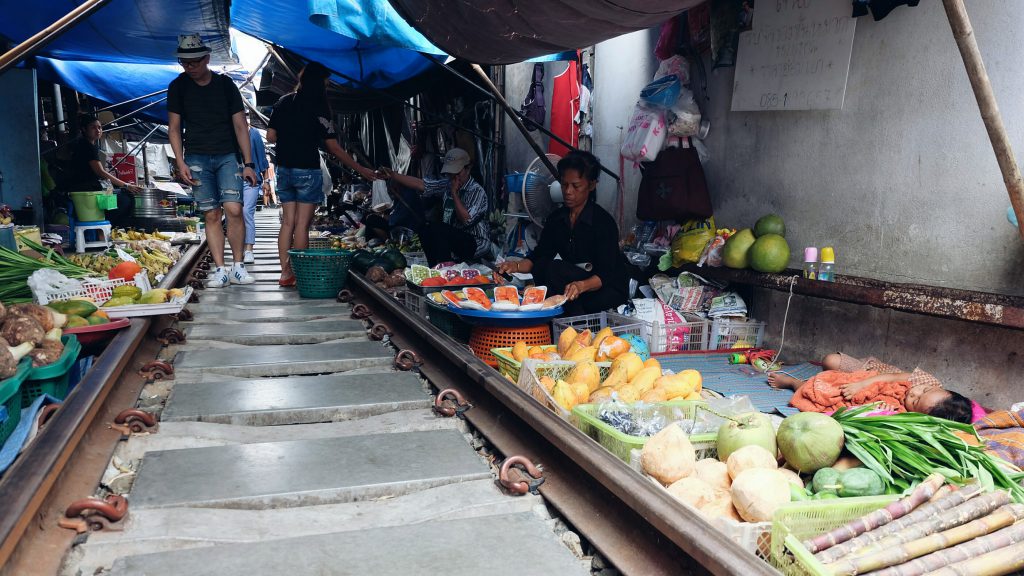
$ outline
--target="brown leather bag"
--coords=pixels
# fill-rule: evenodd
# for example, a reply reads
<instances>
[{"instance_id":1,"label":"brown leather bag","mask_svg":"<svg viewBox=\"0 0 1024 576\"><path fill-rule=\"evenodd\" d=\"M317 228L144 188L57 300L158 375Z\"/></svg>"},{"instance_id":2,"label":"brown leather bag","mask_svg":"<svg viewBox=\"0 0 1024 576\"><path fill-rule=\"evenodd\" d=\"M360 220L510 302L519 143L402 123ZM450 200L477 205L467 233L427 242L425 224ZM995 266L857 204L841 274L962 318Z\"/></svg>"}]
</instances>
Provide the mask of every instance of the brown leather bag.
<instances>
[{"instance_id":1,"label":"brown leather bag","mask_svg":"<svg viewBox=\"0 0 1024 576\"><path fill-rule=\"evenodd\" d=\"M636 215L638 219L659 221L668 220L683 221L693 218L707 218L713 214L711 202L704 174L696 149L679 147L662 150L653 162L643 164L643 174L638 194Z\"/></svg>"}]
</instances>

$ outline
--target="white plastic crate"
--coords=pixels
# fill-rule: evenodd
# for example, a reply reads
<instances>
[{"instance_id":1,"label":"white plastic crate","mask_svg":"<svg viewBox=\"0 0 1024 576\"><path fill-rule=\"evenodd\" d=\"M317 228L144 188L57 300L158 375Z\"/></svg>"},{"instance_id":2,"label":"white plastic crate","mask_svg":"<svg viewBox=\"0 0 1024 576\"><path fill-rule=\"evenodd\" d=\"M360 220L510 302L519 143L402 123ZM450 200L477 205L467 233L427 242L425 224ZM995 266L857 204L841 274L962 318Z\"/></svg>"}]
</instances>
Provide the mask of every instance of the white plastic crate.
<instances>
[{"instance_id":1,"label":"white plastic crate","mask_svg":"<svg viewBox=\"0 0 1024 576\"><path fill-rule=\"evenodd\" d=\"M402 291L403 305L404 307L419 318L426 319L428 316L427 312L428 308L425 297L409 290Z\"/></svg>"},{"instance_id":2,"label":"white plastic crate","mask_svg":"<svg viewBox=\"0 0 1024 576\"><path fill-rule=\"evenodd\" d=\"M642 321L612 312L600 312L600 313L553 319L552 324L555 343L566 328L571 327L580 332L588 329L594 334L606 327L610 327L614 335L634 334L642 337Z\"/></svg>"},{"instance_id":3,"label":"white plastic crate","mask_svg":"<svg viewBox=\"0 0 1024 576\"><path fill-rule=\"evenodd\" d=\"M709 322L705 319L694 315L683 313L684 322L665 323L654 321L649 321L626 317L628 319L640 323L642 330L641 335L648 344L652 353L698 351L707 350L710 328Z\"/></svg>"},{"instance_id":4,"label":"white plastic crate","mask_svg":"<svg viewBox=\"0 0 1024 576\"><path fill-rule=\"evenodd\" d=\"M82 289L55 291L39 291L33 290L33 296L38 304L44 305L50 302L68 300L76 298L90 298L97 304L101 304L110 299L114 288L123 285L136 285L144 292L149 291L151 287L146 269L136 275L134 283L123 279L84 278L79 280L82 284Z\"/></svg>"},{"instance_id":5,"label":"white plastic crate","mask_svg":"<svg viewBox=\"0 0 1024 576\"><path fill-rule=\"evenodd\" d=\"M708 349L713 350L737 348L762 348L766 323L752 319L719 318L712 321L711 326L709 345Z\"/></svg>"}]
</instances>

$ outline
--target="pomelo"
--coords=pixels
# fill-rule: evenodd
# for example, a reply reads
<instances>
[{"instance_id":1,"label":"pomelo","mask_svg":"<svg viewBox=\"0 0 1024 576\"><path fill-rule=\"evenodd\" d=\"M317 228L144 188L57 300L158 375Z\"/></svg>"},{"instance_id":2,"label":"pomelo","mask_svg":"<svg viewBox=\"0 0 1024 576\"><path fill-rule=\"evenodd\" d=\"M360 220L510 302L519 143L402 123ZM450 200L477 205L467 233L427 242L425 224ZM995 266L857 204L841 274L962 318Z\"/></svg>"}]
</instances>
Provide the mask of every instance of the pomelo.
<instances>
[{"instance_id":1,"label":"pomelo","mask_svg":"<svg viewBox=\"0 0 1024 576\"><path fill-rule=\"evenodd\" d=\"M750 267L759 272L772 273L778 273L784 271L789 262L790 250L785 238L777 234L766 234L756 239L748 251Z\"/></svg>"},{"instance_id":2,"label":"pomelo","mask_svg":"<svg viewBox=\"0 0 1024 576\"><path fill-rule=\"evenodd\" d=\"M753 231L754 235L758 238L767 234L776 234L785 238L786 228L783 219L779 216L775 214L769 214L761 217L755 224Z\"/></svg>"},{"instance_id":3,"label":"pomelo","mask_svg":"<svg viewBox=\"0 0 1024 576\"><path fill-rule=\"evenodd\" d=\"M756 239L752 231L748 228L741 230L734 235L730 236L723 247L722 254L722 260L726 267L737 269L746 269L749 265L749 251Z\"/></svg>"}]
</instances>

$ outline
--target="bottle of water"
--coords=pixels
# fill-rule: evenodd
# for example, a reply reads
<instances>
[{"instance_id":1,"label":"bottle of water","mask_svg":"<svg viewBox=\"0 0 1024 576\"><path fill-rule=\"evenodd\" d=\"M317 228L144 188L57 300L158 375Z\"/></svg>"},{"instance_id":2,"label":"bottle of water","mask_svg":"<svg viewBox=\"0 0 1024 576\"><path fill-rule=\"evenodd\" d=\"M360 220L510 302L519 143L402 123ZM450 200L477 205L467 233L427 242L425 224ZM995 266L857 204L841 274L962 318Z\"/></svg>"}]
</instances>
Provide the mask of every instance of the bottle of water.
<instances>
[{"instance_id":1,"label":"bottle of water","mask_svg":"<svg viewBox=\"0 0 1024 576\"><path fill-rule=\"evenodd\" d=\"M833 247L824 247L821 251L821 263L818 272L818 280L822 281L833 282L835 281L834 270L835 256Z\"/></svg>"},{"instance_id":2,"label":"bottle of water","mask_svg":"<svg viewBox=\"0 0 1024 576\"><path fill-rule=\"evenodd\" d=\"M805 252L803 272L803 278L810 280L814 280L818 279L818 251L816 247L806 247Z\"/></svg>"}]
</instances>

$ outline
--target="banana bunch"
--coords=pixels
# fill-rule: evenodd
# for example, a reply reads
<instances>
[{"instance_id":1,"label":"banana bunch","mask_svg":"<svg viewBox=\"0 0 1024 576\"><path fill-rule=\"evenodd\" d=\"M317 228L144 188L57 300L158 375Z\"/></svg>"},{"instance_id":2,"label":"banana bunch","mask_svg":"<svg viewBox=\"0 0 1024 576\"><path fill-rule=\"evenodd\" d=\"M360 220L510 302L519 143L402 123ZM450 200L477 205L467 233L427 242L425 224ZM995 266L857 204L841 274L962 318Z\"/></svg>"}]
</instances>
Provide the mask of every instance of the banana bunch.
<instances>
[{"instance_id":1,"label":"banana bunch","mask_svg":"<svg viewBox=\"0 0 1024 576\"><path fill-rule=\"evenodd\" d=\"M170 268L174 263L171 259L157 250L148 250L143 248L139 250L139 256L136 258L140 265L147 269L151 283L156 283L156 277L162 275L166 275Z\"/></svg>"},{"instance_id":2,"label":"banana bunch","mask_svg":"<svg viewBox=\"0 0 1024 576\"><path fill-rule=\"evenodd\" d=\"M126 241L141 240L156 240L167 241L171 239L171 236L157 232L150 233L139 231L132 229L127 230L123 229L114 229L111 234L111 238L114 240Z\"/></svg>"},{"instance_id":3,"label":"banana bunch","mask_svg":"<svg viewBox=\"0 0 1024 576\"><path fill-rule=\"evenodd\" d=\"M105 277L109 270L121 262L121 260L115 256L109 255L105 253L87 253L85 254L71 254L64 257L76 265L77 265L102 275Z\"/></svg>"}]
</instances>

